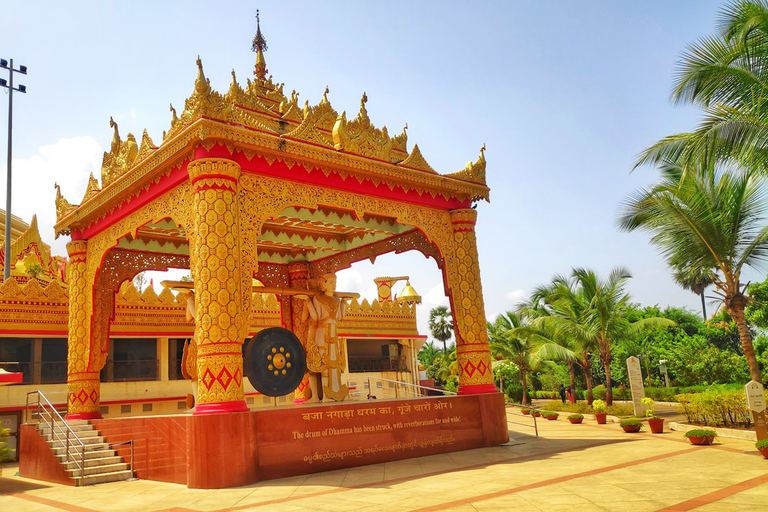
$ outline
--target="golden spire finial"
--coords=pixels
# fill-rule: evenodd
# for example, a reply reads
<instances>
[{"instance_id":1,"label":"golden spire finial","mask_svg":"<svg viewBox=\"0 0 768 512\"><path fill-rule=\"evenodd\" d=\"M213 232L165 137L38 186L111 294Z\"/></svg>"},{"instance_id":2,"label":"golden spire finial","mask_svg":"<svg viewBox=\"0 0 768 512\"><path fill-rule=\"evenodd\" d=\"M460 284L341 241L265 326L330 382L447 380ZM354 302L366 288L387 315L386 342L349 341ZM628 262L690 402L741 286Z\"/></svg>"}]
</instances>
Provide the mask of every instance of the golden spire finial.
<instances>
[{"instance_id":1,"label":"golden spire finial","mask_svg":"<svg viewBox=\"0 0 768 512\"><path fill-rule=\"evenodd\" d=\"M195 90L198 94L202 94L207 91L208 87L208 82L204 74L203 65L199 55L198 56L196 62L198 69L198 75L195 84Z\"/></svg>"},{"instance_id":2,"label":"golden spire finial","mask_svg":"<svg viewBox=\"0 0 768 512\"><path fill-rule=\"evenodd\" d=\"M252 51L257 53L255 69L254 73L260 80L264 81L268 71L266 67L266 62L263 54L268 48L267 43L260 30L260 20L259 11L258 9L256 14L257 24L257 32L252 43Z\"/></svg>"},{"instance_id":3,"label":"golden spire finial","mask_svg":"<svg viewBox=\"0 0 768 512\"><path fill-rule=\"evenodd\" d=\"M117 148L121 142L118 129L118 123L114 121L112 116L110 116L110 127L114 129L113 138L111 144L111 151L114 152Z\"/></svg>"},{"instance_id":4,"label":"golden spire finial","mask_svg":"<svg viewBox=\"0 0 768 512\"><path fill-rule=\"evenodd\" d=\"M365 105L368 100L367 94L364 92L361 100L359 118L364 124L366 127L370 121L367 112Z\"/></svg>"}]
</instances>

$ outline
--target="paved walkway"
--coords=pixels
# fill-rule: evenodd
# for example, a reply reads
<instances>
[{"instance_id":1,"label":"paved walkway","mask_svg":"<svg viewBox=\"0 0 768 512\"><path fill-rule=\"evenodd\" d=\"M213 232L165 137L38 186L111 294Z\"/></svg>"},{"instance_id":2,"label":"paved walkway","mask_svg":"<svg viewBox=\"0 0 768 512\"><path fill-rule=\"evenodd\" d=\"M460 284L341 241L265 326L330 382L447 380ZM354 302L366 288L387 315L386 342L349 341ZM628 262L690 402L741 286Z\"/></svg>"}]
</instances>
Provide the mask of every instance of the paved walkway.
<instances>
[{"instance_id":1,"label":"paved walkway","mask_svg":"<svg viewBox=\"0 0 768 512\"><path fill-rule=\"evenodd\" d=\"M530 419L509 411L511 439L508 445L263 482L251 486L219 490L193 490L181 485L142 480L76 488L34 481L12 476L17 468L7 465L0 480L0 511L160 511L275 510L352 511L546 511L571 510L652 511L768 511L768 460L763 459L750 441L719 439L714 446L700 447L689 445L680 432L625 434L617 424L597 425L592 421L572 426L562 414L557 421L539 421L539 438L534 437Z\"/></svg>"}]
</instances>

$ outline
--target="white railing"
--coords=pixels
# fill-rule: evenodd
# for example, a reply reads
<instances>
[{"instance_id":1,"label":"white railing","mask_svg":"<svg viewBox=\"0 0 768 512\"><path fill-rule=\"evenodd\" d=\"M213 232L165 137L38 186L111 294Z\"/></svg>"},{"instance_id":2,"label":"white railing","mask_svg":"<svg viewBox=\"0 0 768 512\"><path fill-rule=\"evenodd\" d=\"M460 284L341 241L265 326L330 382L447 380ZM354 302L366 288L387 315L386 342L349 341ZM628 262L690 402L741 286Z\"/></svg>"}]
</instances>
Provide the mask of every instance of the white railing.
<instances>
[{"instance_id":1,"label":"white railing","mask_svg":"<svg viewBox=\"0 0 768 512\"><path fill-rule=\"evenodd\" d=\"M356 391L363 393L367 392L373 398L381 399L398 398L410 398L428 396L433 396L427 392L436 392L442 395L456 395L456 393L451 391L413 384L406 382L371 376L354 378L353 377L347 379L347 384L351 390L353 382ZM382 385L374 388L372 382L382 382ZM357 383L367 383L367 389L362 386L357 386ZM384 383L390 384L385 387Z\"/></svg>"}]
</instances>

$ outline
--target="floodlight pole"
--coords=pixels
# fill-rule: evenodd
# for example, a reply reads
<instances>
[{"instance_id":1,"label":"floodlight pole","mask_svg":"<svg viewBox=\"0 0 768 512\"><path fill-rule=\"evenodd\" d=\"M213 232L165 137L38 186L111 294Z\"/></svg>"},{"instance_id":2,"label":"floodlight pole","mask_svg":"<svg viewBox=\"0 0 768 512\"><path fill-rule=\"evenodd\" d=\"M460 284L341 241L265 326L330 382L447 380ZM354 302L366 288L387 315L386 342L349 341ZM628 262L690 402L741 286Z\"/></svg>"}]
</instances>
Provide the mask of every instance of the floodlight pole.
<instances>
[{"instance_id":1,"label":"floodlight pole","mask_svg":"<svg viewBox=\"0 0 768 512\"><path fill-rule=\"evenodd\" d=\"M12 190L12 120L13 92L16 90L25 94L26 90L24 86L14 89L13 83L14 72L19 72L26 75L26 66L20 66L19 70L13 68L13 59L9 59L10 63L7 67L10 77L8 84L6 85L5 80L0 80L0 86L7 88L9 92L8 131L7 168L7 182L6 201L5 224L5 236L4 277L4 282L10 278L11 249L11 212ZM7 63L4 59L0 59L0 67L5 68Z\"/></svg>"}]
</instances>

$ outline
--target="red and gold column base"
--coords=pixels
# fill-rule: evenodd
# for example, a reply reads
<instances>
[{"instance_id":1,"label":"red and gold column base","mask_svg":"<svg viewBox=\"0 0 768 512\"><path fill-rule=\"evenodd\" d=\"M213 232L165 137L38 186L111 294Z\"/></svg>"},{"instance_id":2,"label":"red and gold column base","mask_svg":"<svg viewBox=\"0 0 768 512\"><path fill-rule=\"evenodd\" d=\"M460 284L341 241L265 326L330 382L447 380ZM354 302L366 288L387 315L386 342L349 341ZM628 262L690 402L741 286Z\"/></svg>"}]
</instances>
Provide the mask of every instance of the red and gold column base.
<instances>
[{"instance_id":1,"label":"red and gold column base","mask_svg":"<svg viewBox=\"0 0 768 512\"><path fill-rule=\"evenodd\" d=\"M239 401L234 401L220 402L197 404L193 413L195 415L215 414L226 413L247 412L250 410L247 406L244 400Z\"/></svg>"},{"instance_id":2,"label":"red and gold column base","mask_svg":"<svg viewBox=\"0 0 768 512\"><path fill-rule=\"evenodd\" d=\"M68 397L67 414L68 420L79 420L98 419L102 417L100 410L100 374L97 372L86 372L82 373L76 373L68 375L67 390Z\"/></svg>"},{"instance_id":3,"label":"red and gold column base","mask_svg":"<svg viewBox=\"0 0 768 512\"><path fill-rule=\"evenodd\" d=\"M499 391L494 384L478 384L476 385L459 385L457 392L458 395L471 395L493 393L498 393Z\"/></svg>"}]
</instances>

